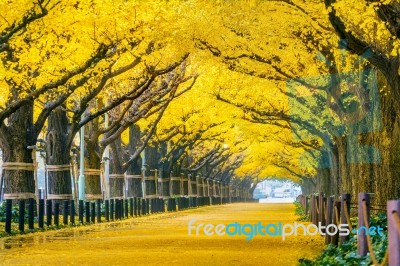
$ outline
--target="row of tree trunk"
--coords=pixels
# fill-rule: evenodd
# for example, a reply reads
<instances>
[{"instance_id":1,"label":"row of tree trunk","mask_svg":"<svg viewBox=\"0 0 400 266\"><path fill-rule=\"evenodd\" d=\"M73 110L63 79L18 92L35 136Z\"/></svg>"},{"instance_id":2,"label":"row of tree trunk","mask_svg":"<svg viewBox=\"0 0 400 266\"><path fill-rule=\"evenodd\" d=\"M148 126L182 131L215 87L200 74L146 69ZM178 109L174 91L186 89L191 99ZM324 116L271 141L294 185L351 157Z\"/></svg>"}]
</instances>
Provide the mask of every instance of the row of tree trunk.
<instances>
[{"instance_id":1,"label":"row of tree trunk","mask_svg":"<svg viewBox=\"0 0 400 266\"><path fill-rule=\"evenodd\" d=\"M339 195L343 193L349 193L352 195L357 195L361 192L367 192L374 193L373 198L376 204L385 204L386 201L392 199L398 199L400 195L400 122L396 108L396 100L389 95L380 95L377 101L379 105L378 109L374 111L376 115L367 122L369 128L366 130L356 125L350 128L352 130L343 135L334 137L330 149L326 154L326 158L329 162L329 167L323 167L319 168L314 182L305 182L302 184L303 190L307 193L322 191L329 195ZM381 77L378 80L378 86L383 87L387 86L385 79Z\"/></svg>"}]
</instances>

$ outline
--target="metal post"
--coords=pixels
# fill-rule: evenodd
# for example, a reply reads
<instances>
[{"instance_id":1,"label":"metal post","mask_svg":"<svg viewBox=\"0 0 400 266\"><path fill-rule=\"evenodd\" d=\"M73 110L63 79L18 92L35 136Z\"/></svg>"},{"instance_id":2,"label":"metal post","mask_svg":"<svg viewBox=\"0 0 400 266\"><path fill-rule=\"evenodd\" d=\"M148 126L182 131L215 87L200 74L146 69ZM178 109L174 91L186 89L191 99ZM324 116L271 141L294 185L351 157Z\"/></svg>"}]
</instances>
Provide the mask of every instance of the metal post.
<instances>
[{"instance_id":1,"label":"metal post","mask_svg":"<svg viewBox=\"0 0 400 266\"><path fill-rule=\"evenodd\" d=\"M122 218L121 214L122 216L121 211L121 201L120 199L116 199L116 205L115 203L116 209L116 220L120 220Z\"/></svg>"},{"instance_id":2,"label":"metal post","mask_svg":"<svg viewBox=\"0 0 400 266\"><path fill-rule=\"evenodd\" d=\"M71 157L72 172L73 182L73 187L74 191L73 198L77 202L79 201L78 190L79 190L78 188L77 171L77 155L74 153Z\"/></svg>"},{"instance_id":3,"label":"metal post","mask_svg":"<svg viewBox=\"0 0 400 266\"><path fill-rule=\"evenodd\" d=\"M38 224L39 228L43 228L44 226L44 199L39 199L38 210Z\"/></svg>"},{"instance_id":4,"label":"metal post","mask_svg":"<svg viewBox=\"0 0 400 266\"><path fill-rule=\"evenodd\" d=\"M145 176L146 172L145 174L146 168L146 160L145 151L144 149L141 153L142 163L142 169L141 167L142 175L142 198L145 199L146 195L146 191Z\"/></svg>"},{"instance_id":5,"label":"metal post","mask_svg":"<svg viewBox=\"0 0 400 266\"><path fill-rule=\"evenodd\" d=\"M98 198L96 202L97 206L97 214L96 212L97 216L97 223L101 223L101 200L99 199Z\"/></svg>"},{"instance_id":6,"label":"metal post","mask_svg":"<svg viewBox=\"0 0 400 266\"><path fill-rule=\"evenodd\" d=\"M35 191L36 199L39 199L38 179L38 175L37 170L38 172L38 167L36 157L36 146L28 146L28 149L32 148L32 160L34 167L34 173L35 187ZM39 208L39 206L37 207ZM39 209L38 210L39 213Z\"/></svg>"},{"instance_id":7,"label":"metal post","mask_svg":"<svg viewBox=\"0 0 400 266\"><path fill-rule=\"evenodd\" d=\"M141 202L141 198L139 197L135 199L137 199L137 216L141 216L142 214L141 210L142 210Z\"/></svg>"},{"instance_id":8,"label":"metal post","mask_svg":"<svg viewBox=\"0 0 400 266\"><path fill-rule=\"evenodd\" d=\"M30 230L34 229L34 210L35 200L32 198L31 197L28 201L28 226Z\"/></svg>"},{"instance_id":9,"label":"metal post","mask_svg":"<svg viewBox=\"0 0 400 266\"><path fill-rule=\"evenodd\" d=\"M84 214L83 216L84 210L84 202L83 200L79 200L78 206L80 207L78 207L79 209L78 213L79 217L79 221L82 225L83 223L83 218Z\"/></svg>"},{"instance_id":10,"label":"metal post","mask_svg":"<svg viewBox=\"0 0 400 266\"><path fill-rule=\"evenodd\" d=\"M6 199L6 213L5 226L5 230L7 233L11 233L12 214L12 200L10 199Z\"/></svg>"},{"instance_id":11,"label":"metal post","mask_svg":"<svg viewBox=\"0 0 400 266\"><path fill-rule=\"evenodd\" d=\"M105 200L105 218L108 223L110 220L110 212L109 214L110 209L109 204L109 200Z\"/></svg>"},{"instance_id":12,"label":"metal post","mask_svg":"<svg viewBox=\"0 0 400 266\"><path fill-rule=\"evenodd\" d=\"M138 198L134 197L133 201L133 205L135 206L133 206L134 210L134 216L138 216Z\"/></svg>"},{"instance_id":13,"label":"metal post","mask_svg":"<svg viewBox=\"0 0 400 266\"><path fill-rule=\"evenodd\" d=\"M117 205L118 207L118 219L120 219L120 221L123 217L123 213L124 215L123 210L123 204L122 199L117 199L118 203Z\"/></svg>"},{"instance_id":14,"label":"metal post","mask_svg":"<svg viewBox=\"0 0 400 266\"><path fill-rule=\"evenodd\" d=\"M44 168L44 182L45 180L44 189L44 193L43 199L45 200L46 204L48 203L47 198L48 200L48 190L49 192L48 185L48 172L46 164L46 157L41 155L41 156L43 160ZM48 209L47 206L45 210L47 216ZM50 205L52 204L50 199ZM51 206L50 206L51 208L53 207Z\"/></svg>"},{"instance_id":15,"label":"metal post","mask_svg":"<svg viewBox=\"0 0 400 266\"><path fill-rule=\"evenodd\" d=\"M85 152L85 142L84 138L85 134L85 126L82 126L80 130L80 172L78 184L79 194L79 200L85 200L85 178L84 172ZM84 114L82 114L82 121L84 117Z\"/></svg>"},{"instance_id":16,"label":"metal post","mask_svg":"<svg viewBox=\"0 0 400 266\"><path fill-rule=\"evenodd\" d=\"M129 208L130 212L130 216L133 217L134 217L134 200L135 199L131 198L129 200L130 210Z\"/></svg>"},{"instance_id":17,"label":"metal post","mask_svg":"<svg viewBox=\"0 0 400 266\"><path fill-rule=\"evenodd\" d=\"M125 201L125 207L124 205L125 214L125 218L128 218L129 217L129 213L128 204L128 202L129 204L128 199L122 201Z\"/></svg>"},{"instance_id":18,"label":"metal post","mask_svg":"<svg viewBox=\"0 0 400 266\"><path fill-rule=\"evenodd\" d=\"M114 205L115 201L114 199L110 199L110 220L114 221L114 212L115 208Z\"/></svg>"},{"instance_id":19,"label":"metal post","mask_svg":"<svg viewBox=\"0 0 400 266\"><path fill-rule=\"evenodd\" d=\"M159 195L158 190L158 171L156 168L154 171L155 178L154 176L155 182L155 192L157 199Z\"/></svg>"},{"instance_id":20,"label":"metal post","mask_svg":"<svg viewBox=\"0 0 400 266\"><path fill-rule=\"evenodd\" d=\"M105 147L103 160L104 162L104 168L105 186L105 199L109 199L110 197L109 175L110 171L110 160L109 162L110 154L110 148L108 145ZM105 127L106 129L109 125L109 117L107 113L105 113L105 119L104 124L105 122Z\"/></svg>"},{"instance_id":21,"label":"metal post","mask_svg":"<svg viewBox=\"0 0 400 266\"><path fill-rule=\"evenodd\" d=\"M52 222L52 200L46 200L46 215L47 219L46 220L46 224L47 226L51 226Z\"/></svg>"},{"instance_id":22,"label":"metal post","mask_svg":"<svg viewBox=\"0 0 400 266\"><path fill-rule=\"evenodd\" d=\"M25 213L25 200L20 200L19 203L19 231L24 232Z\"/></svg>"},{"instance_id":23,"label":"metal post","mask_svg":"<svg viewBox=\"0 0 400 266\"><path fill-rule=\"evenodd\" d=\"M57 226L58 228L59 224L59 203L57 202L55 203L54 212L54 222L55 226Z\"/></svg>"},{"instance_id":24,"label":"metal post","mask_svg":"<svg viewBox=\"0 0 400 266\"><path fill-rule=\"evenodd\" d=\"M90 222L90 202L85 202L85 221L88 225Z\"/></svg>"},{"instance_id":25,"label":"metal post","mask_svg":"<svg viewBox=\"0 0 400 266\"><path fill-rule=\"evenodd\" d=\"M96 213L95 211L96 205L95 207L95 202L91 202L91 216L90 214L91 218L91 223L95 224L93 223L95 223L95 219L96 217L95 218Z\"/></svg>"},{"instance_id":26,"label":"metal post","mask_svg":"<svg viewBox=\"0 0 400 266\"><path fill-rule=\"evenodd\" d=\"M68 200L64 200L63 203L63 223L64 225L68 225L68 220L69 202Z\"/></svg>"},{"instance_id":27,"label":"metal post","mask_svg":"<svg viewBox=\"0 0 400 266\"><path fill-rule=\"evenodd\" d=\"M142 215L146 215L147 211L146 213L146 201L147 200L143 199L141 201L141 206L142 208L141 213Z\"/></svg>"},{"instance_id":28,"label":"metal post","mask_svg":"<svg viewBox=\"0 0 400 266\"><path fill-rule=\"evenodd\" d=\"M71 224L75 224L75 202L74 200L70 200L70 222Z\"/></svg>"}]
</instances>

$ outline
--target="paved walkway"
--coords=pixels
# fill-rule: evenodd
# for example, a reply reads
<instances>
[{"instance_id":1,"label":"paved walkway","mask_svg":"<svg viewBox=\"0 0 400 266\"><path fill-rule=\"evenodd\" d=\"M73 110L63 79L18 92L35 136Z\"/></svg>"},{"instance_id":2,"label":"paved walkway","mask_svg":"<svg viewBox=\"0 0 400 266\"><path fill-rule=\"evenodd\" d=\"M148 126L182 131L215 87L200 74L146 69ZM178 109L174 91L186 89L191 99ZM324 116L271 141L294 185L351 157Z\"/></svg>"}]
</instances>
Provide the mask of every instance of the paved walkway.
<instances>
[{"instance_id":1,"label":"paved walkway","mask_svg":"<svg viewBox=\"0 0 400 266\"><path fill-rule=\"evenodd\" d=\"M188 235L188 224L190 220L196 219L193 225L210 223L214 225L221 224L227 225L236 222L242 224L249 223L254 224L260 222L265 225L269 223L294 223L296 219L293 204L272 204L241 203L229 205L204 207L175 213L167 213L127 220L113 223L51 231L4 239L0 239L0 265L150 265L296 265L299 258L316 256L321 250L323 239L319 236L310 237L300 236L291 236L283 241L281 237L263 236L257 235L250 241L246 241L246 236L220 236L216 235L207 236L200 229L200 235L196 236L196 230L192 229L192 235Z\"/></svg>"}]
</instances>

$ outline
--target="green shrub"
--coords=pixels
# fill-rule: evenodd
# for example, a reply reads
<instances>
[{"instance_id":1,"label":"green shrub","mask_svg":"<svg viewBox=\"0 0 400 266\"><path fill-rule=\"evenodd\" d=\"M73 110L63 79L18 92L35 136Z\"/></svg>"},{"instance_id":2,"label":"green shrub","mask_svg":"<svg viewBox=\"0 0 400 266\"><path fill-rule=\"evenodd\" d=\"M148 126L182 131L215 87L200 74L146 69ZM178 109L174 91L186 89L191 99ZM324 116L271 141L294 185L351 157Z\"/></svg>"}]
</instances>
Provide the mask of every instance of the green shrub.
<instances>
[{"instance_id":1,"label":"green shrub","mask_svg":"<svg viewBox=\"0 0 400 266\"><path fill-rule=\"evenodd\" d=\"M305 210L302 206L300 202L296 200L294 203L295 207L295 213L298 217L298 221L309 221L310 219L310 215L306 213L305 214Z\"/></svg>"}]
</instances>

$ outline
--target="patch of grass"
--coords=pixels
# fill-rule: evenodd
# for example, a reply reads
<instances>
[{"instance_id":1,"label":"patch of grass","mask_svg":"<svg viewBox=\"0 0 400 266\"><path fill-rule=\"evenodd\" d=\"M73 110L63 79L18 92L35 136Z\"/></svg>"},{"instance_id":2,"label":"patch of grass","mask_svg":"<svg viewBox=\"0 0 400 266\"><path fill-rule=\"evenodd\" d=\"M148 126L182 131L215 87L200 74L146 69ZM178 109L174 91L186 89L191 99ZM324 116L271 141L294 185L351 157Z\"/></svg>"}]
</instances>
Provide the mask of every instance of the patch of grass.
<instances>
[{"instance_id":1,"label":"patch of grass","mask_svg":"<svg viewBox=\"0 0 400 266\"><path fill-rule=\"evenodd\" d=\"M304 208L302 206L300 202L296 200L294 203L295 207L295 213L298 217L298 221L309 221L310 219L310 215L306 213Z\"/></svg>"}]
</instances>

